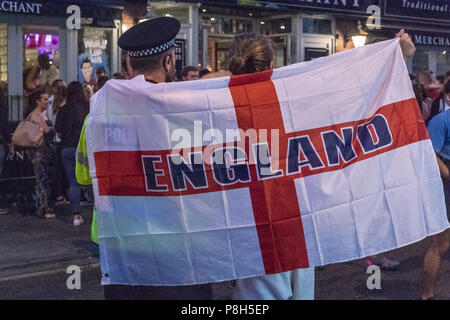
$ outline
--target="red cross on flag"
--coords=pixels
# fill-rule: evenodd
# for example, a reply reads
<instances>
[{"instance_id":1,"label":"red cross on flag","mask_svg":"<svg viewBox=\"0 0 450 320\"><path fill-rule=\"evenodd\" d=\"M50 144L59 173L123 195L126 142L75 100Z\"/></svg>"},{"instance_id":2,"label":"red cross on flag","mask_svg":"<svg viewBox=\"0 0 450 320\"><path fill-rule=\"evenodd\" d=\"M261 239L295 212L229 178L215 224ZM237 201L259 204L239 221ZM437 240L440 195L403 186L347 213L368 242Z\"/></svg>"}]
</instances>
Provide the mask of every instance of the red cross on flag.
<instances>
[{"instance_id":1,"label":"red cross on flag","mask_svg":"<svg viewBox=\"0 0 450 320\"><path fill-rule=\"evenodd\" d=\"M413 92L398 40L390 40L303 63L255 74L186 82L154 84L146 82L142 75L130 80L111 80L92 98L90 118L87 123L87 144L98 218L101 264L104 284L162 285L188 285L244 278L352 260L405 246L448 228L442 185L433 150Z\"/></svg>"}]
</instances>

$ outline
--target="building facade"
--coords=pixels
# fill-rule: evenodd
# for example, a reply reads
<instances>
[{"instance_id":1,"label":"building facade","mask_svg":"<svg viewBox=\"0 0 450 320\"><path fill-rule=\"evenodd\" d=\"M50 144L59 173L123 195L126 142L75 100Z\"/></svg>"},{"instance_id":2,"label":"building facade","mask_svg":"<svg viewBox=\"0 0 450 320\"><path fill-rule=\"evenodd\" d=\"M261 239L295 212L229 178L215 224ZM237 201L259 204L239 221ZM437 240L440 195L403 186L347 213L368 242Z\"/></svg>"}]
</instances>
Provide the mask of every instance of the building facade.
<instances>
[{"instance_id":1,"label":"building facade","mask_svg":"<svg viewBox=\"0 0 450 320\"><path fill-rule=\"evenodd\" d=\"M26 94L27 90L25 80L27 74L33 67L38 66L37 57L43 53L47 53L52 62L59 70L60 78L68 82L76 80L81 81L93 81L95 76L95 70L100 67L104 68L109 75L120 70L120 60L117 39L121 31L122 7L122 1L114 1L60 0L56 1L36 0L4 1L0 1L0 79L2 86L8 97L9 113L10 122L22 119L26 105ZM81 18L79 27L68 25L68 19L72 14L76 13L73 8L67 9L72 5L77 5L80 9ZM91 73L81 72L81 65L83 61L88 59L92 67Z\"/></svg>"},{"instance_id":2,"label":"building facade","mask_svg":"<svg viewBox=\"0 0 450 320\"><path fill-rule=\"evenodd\" d=\"M86 77L94 78L96 69L103 67L109 76L121 70L120 51L117 45L118 36L137 22L157 16L171 16L179 19L183 26L177 37L177 72L179 76L183 66L192 65L214 71L227 69L228 49L235 35L245 32L263 33L272 40L275 53L274 67L278 67L301 61L306 61L353 48L352 35L359 33L366 35L366 44L392 38L399 29L405 28L417 46L417 52L413 59L408 60L408 68L411 73L429 70L442 77L450 68L450 3L446 0L280 0L266 1L244 0L183 0L175 1L99 0L95 1L81 0L0 0L0 80L9 97L10 121L22 120L26 103L24 91L24 76L32 66L37 64L37 55L47 51L60 71L61 78L68 82L75 80L86 81ZM78 5L81 10L81 25L79 29L67 28L67 20L71 15L67 8L71 5ZM123 8L139 2L144 11L131 18ZM91 75L82 72L82 62L87 58L92 63Z\"/></svg>"},{"instance_id":3,"label":"building facade","mask_svg":"<svg viewBox=\"0 0 450 320\"><path fill-rule=\"evenodd\" d=\"M407 62L410 73L417 73L424 70L430 70L441 76L450 70L450 60L448 52L450 41L450 3L446 0L285 0L263 1L244 0L168 1L152 1L148 4L147 18L158 16L171 16L180 20L183 26L179 36L183 49L183 63L189 65L194 65L215 71L227 68L228 49L234 35L245 32L252 32L265 34L272 39L275 51L275 66L277 67L301 61L305 61L353 48L352 35L358 32L358 23L367 37L366 44L391 38L403 27L410 34L417 47L417 52L413 59Z\"/></svg>"}]
</instances>

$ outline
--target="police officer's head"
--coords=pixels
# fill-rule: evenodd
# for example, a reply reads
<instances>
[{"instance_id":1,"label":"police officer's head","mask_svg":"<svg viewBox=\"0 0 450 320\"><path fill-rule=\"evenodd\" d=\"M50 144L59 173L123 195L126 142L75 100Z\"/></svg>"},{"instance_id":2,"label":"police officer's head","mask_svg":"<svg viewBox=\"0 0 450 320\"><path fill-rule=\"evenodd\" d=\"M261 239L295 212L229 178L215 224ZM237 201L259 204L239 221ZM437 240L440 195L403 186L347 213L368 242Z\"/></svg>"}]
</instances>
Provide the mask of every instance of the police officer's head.
<instances>
[{"instance_id":1,"label":"police officer's head","mask_svg":"<svg viewBox=\"0 0 450 320\"><path fill-rule=\"evenodd\" d=\"M135 76L141 74L145 76L163 75L166 82L173 81L175 76L175 38L179 31L181 26L178 20L168 17L158 17L138 24L126 31L119 39L118 44L127 54L126 65L127 63L127 72Z\"/></svg>"}]
</instances>

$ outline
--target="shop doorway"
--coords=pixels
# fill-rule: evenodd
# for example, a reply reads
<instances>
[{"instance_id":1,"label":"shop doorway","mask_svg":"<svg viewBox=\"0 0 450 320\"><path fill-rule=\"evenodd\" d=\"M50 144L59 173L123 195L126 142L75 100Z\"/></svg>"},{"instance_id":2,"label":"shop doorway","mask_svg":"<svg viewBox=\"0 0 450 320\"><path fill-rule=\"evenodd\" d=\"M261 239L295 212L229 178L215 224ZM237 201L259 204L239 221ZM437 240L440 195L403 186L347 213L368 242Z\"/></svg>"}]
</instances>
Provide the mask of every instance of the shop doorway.
<instances>
[{"instance_id":1,"label":"shop doorway","mask_svg":"<svg viewBox=\"0 0 450 320\"><path fill-rule=\"evenodd\" d=\"M301 61L308 61L333 54L335 53L335 40L333 36L303 34L302 39L302 44L303 52L301 52L302 56L301 57Z\"/></svg>"},{"instance_id":2,"label":"shop doorway","mask_svg":"<svg viewBox=\"0 0 450 320\"><path fill-rule=\"evenodd\" d=\"M272 42L272 46L274 50L274 59L273 64L274 68L281 67L290 64L289 57L289 53L291 50L291 38L289 35L285 35L281 34L282 35L273 35L267 36Z\"/></svg>"},{"instance_id":3,"label":"shop doorway","mask_svg":"<svg viewBox=\"0 0 450 320\"><path fill-rule=\"evenodd\" d=\"M22 27L23 53L23 87L25 107L25 113L29 112L27 104L27 97L34 92L38 90L43 90L50 93L51 85L53 81L60 78L59 74L60 66L60 31L58 27L48 26L34 26L26 25ZM48 56L48 63L44 67L39 65L39 56Z\"/></svg>"},{"instance_id":4,"label":"shop doorway","mask_svg":"<svg viewBox=\"0 0 450 320\"><path fill-rule=\"evenodd\" d=\"M229 50L235 36L231 35L229 36L208 36L208 60L207 65L216 71L223 70L228 70L228 62L230 57ZM288 52L290 52L290 45L291 43L289 35L272 35L267 37L271 39L274 52L274 69L289 64L289 57Z\"/></svg>"},{"instance_id":5,"label":"shop doorway","mask_svg":"<svg viewBox=\"0 0 450 320\"><path fill-rule=\"evenodd\" d=\"M212 69L216 71L223 70L228 70L228 62L230 57L229 53L229 49L233 41L234 36L230 35L225 35L223 36L209 36L207 41L208 45L208 55L207 66Z\"/></svg>"},{"instance_id":6,"label":"shop doorway","mask_svg":"<svg viewBox=\"0 0 450 320\"><path fill-rule=\"evenodd\" d=\"M207 68L211 71L228 70L229 49L236 35L254 32L262 34L271 39L274 51L274 68L281 67L291 63L291 56L292 52L291 48L292 36L292 18L288 16L265 18L261 18L223 17L219 16L218 17L202 16L201 21L203 29L202 36L203 56L201 60L203 68Z\"/></svg>"}]
</instances>

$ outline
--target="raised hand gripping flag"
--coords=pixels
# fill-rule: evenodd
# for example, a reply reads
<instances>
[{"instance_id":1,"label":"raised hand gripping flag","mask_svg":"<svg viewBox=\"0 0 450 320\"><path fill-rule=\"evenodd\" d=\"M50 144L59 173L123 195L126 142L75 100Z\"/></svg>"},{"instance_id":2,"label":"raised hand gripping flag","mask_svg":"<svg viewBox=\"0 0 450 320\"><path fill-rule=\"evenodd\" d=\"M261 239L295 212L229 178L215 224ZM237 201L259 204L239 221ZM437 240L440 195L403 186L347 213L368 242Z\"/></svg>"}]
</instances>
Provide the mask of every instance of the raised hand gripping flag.
<instances>
[{"instance_id":1,"label":"raised hand gripping flag","mask_svg":"<svg viewBox=\"0 0 450 320\"><path fill-rule=\"evenodd\" d=\"M448 228L442 185L433 150L412 89L398 40L390 40L303 63L255 74L188 82L155 84L147 83L141 75L131 80L111 80L92 99L90 117L87 124L87 144L98 218L101 264L104 284L159 285L188 285L244 278L352 260L405 246Z\"/></svg>"}]
</instances>

